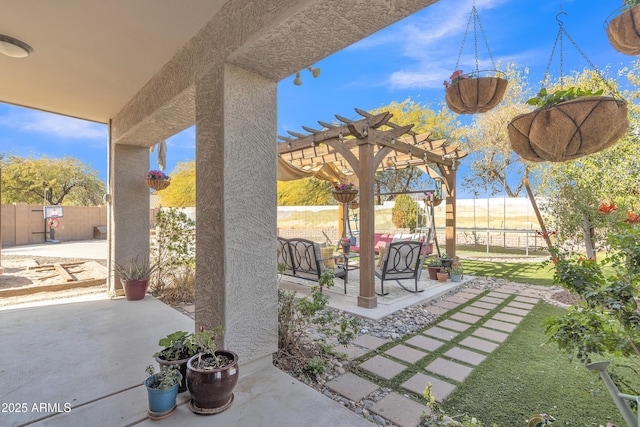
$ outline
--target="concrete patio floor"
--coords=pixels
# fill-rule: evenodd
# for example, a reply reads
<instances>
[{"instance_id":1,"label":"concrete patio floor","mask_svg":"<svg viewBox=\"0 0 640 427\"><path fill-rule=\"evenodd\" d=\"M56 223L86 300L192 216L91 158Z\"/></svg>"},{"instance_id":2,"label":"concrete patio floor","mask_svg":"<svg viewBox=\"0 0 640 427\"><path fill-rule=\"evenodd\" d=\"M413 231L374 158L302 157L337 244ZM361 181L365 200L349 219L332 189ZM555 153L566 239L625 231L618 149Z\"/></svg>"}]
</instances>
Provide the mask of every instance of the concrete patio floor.
<instances>
[{"instance_id":1,"label":"concrete patio floor","mask_svg":"<svg viewBox=\"0 0 640 427\"><path fill-rule=\"evenodd\" d=\"M150 296L141 301L128 302L123 298L112 300L93 297L89 300L73 299L52 301L47 304L6 307L0 311L0 332L2 339L0 354L0 400L3 406L0 415L0 426L119 426L140 425L195 426L203 425L216 426L371 426L369 422L274 367L268 359L240 366L241 376L236 390L234 403L227 411L213 416L199 416L191 413L187 407L188 393L179 394L180 405L171 417L161 421L150 421L147 417L147 393L142 383L145 377L144 368L154 362L152 355L158 348L158 339L176 330L194 330L193 320Z\"/></svg>"}]
</instances>

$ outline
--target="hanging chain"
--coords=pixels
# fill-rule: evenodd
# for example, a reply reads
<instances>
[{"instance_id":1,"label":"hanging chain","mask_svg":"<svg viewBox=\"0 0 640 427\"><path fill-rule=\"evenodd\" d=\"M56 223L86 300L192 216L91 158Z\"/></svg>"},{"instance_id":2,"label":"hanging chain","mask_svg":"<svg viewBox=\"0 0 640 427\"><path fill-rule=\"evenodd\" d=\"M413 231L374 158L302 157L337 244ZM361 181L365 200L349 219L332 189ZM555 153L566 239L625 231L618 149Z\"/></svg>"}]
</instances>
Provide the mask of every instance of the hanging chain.
<instances>
[{"instance_id":1,"label":"hanging chain","mask_svg":"<svg viewBox=\"0 0 640 427\"><path fill-rule=\"evenodd\" d=\"M478 36L477 35L479 28L482 35L494 70L496 69L495 62L492 55L485 32L481 23L479 15L475 4L475 0L473 0L473 3L471 11L466 27L461 46L459 52L455 67L456 70L458 68L465 44L466 39L471 25L472 19L473 21L474 48L475 60L475 67L474 74L479 74Z\"/></svg>"}]
</instances>

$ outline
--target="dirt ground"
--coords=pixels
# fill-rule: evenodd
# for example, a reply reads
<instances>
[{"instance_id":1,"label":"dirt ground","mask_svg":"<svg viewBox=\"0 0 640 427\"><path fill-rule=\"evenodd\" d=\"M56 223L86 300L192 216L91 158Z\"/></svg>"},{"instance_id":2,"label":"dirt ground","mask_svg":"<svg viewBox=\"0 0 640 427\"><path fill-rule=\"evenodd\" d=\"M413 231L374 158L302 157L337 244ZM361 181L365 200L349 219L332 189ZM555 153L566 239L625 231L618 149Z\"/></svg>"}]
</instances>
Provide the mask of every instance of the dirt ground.
<instances>
[{"instance_id":1,"label":"dirt ground","mask_svg":"<svg viewBox=\"0 0 640 427\"><path fill-rule=\"evenodd\" d=\"M19 303L37 301L94 293L106 292L106 282L107 274L106 261L86 259L73 259L24 256L10 256L2 256L2 265L4 272L0 277L0 307Z\"/></svg>"}]
</instances>

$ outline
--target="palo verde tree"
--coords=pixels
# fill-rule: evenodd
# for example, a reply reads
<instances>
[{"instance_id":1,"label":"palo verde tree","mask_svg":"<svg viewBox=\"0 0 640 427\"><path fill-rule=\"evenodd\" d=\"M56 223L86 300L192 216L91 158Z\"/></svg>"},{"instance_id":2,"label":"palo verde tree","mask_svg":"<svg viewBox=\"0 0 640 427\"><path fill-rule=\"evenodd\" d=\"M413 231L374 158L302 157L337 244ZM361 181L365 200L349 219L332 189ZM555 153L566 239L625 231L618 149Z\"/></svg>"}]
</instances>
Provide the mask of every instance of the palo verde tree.
<instances>
[{"instance_id":1,"label":"palo verde tree","mask_svg":"<svg viewBox=\"0 0 640 427\"><path fill-rule=\"evenodd\" d=\"M278 206L308 206L329 205L337 203L330 193L334 185L330 181L320 180L313 177L290 181L278 181L277 188Z\"/></svg>"},{"instance_id":2,"label":"palo verde tree","mask_svg":"<svg viewBox=\"0 0 640 427\"><path fill-rule=\"evenodd\" d=\"M51 158L44 156L37 158L30 157L26 158L13 155L5 157L2 161L2 203L21 203L36 204L97 206L102 204L102 199L105 192L105 184L99 179L98 172L92 169L88 165L73 157Z\"/></svg>"},{"instance_id":3,"label":"palo verde tree","mask_svg":"<svg viewBox=\"0 0 640 427\"><path fill-rule=\"evenodd\" d=\"M395 226L399 228L409 228L412 233L415 230L416 226L418 207L416 202L407 194L401 194L396 197L394 206L392 209L392 221Z\"/></svg>"},{"instance_id":4,"label":"palo verde tree","mask_svg":"<svg viewBox=\"0 0 640 427\"><path fill-rule=\"evenodd\" d=\"M167 207L193 207L196 203L196 178L195 161L181 162L170 172L171 181L171 185L157 194L160 196L161 205Z\"/></svg>"}]
</instances>

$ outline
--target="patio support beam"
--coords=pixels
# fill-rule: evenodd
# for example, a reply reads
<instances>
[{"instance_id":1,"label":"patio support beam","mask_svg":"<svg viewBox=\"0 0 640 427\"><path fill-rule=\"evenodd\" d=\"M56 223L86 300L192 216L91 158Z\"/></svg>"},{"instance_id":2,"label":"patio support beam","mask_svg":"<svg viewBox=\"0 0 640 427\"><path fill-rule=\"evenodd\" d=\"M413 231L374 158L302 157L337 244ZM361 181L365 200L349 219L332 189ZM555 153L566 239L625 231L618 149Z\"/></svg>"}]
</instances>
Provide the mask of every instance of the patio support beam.
<instances>
[{"instance_id":1,"label":"patio support beam","mask_svg":"<svg viewBox=\"0 0 640 427\"><path fill-rule=\"evenodd\" d=\"M150 221L149 214L150 204L149 189L145 182L145 177L149 167L149 149L145 147L117 144L112 145L113 154L110 159L109 171L111 202L111 208L110 223L108 228L109 236L111 243L109 257L110 261L121 265L136 257L141 261L149 259L149 237ZM121 282L110 267L109 272L109 294L114 295L123 295Z\"/></svg>"},{"instance_id":2,"label":"patio support beam","mask_svg":"<svg viewBox=\"0 0 640 427\"><path fill-rule=\"evenodd\" d=\"M221 325L225 332L218 342L218 346L237 352L243 365L255 361L271 365L271 355L277 350L277 273L275 252L276 232L276 185L277 157L273 142L276 137L276 83L233 65L214 65L196 84L196 214L197 218L196 241L196 280L195 327L213 328Z\"/></svg>"},{"instance_id":3,"label":"patio support beam","mask_svg":"<svg viewBox=\"0 0 640 427\"><path fill-rule=\"evenodd\" d=\"M452 257L456 255L456 182L456 171L458 162L457 160L453 160L455 167L439 167L444 179L444 189L446 193L446 208L445 229L446 253Z\"/></svg>"},{"instance_id":4,"label":"patio support beam","mask_svg":"<svg viewBox=\"0 0 640 427\"><path fill-rule=\"evenodd\" d=\"M368 142L366 137L364 140L359 140L359 164L358 173L360 189L360 281L360 289L357 301L358 306L366 308L373 308L377 307L377 298L375 292L374 227L374 196L375 172L377 165L374 159L374 145Z\"/></svg>"}]
</instances>

